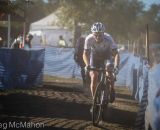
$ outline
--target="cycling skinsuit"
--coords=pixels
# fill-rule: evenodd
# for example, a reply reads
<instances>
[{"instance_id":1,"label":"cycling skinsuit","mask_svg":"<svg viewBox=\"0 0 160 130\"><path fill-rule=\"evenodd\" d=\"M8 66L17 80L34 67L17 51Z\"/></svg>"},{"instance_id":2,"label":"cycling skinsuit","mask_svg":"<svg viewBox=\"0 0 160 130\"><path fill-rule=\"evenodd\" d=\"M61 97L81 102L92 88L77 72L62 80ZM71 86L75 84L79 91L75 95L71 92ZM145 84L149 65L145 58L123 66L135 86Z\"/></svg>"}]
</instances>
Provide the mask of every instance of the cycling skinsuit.
<instances>
[{"instance_id":1,"label":"cycling skinsuit","mask_svg":"<svg viewBox=\"0 0 160 130\"><path fill-rule=\"evenodd\" d=\"M100 43L96 43L95 39L93 34L88 35L85 40L85 42L84 49L88 51L89 51L90 59L90 67L93 68L97 68L104 67L105 63L106 60L108 60L106 59L111 60L111 56L112 46L116 44L115 43L111 36L109 34L105 33L104 32L104 37L102 42Z\"/></svg>"}]
</instances>

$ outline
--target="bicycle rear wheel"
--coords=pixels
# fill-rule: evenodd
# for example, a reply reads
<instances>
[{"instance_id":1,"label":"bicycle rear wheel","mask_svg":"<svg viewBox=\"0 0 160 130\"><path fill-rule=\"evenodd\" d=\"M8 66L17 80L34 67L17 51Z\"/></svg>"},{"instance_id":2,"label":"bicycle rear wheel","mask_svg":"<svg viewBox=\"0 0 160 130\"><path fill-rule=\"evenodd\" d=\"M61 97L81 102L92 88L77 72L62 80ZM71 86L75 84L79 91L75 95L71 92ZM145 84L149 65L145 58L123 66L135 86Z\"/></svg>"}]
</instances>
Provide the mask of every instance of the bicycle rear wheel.
<instances>
[{"instance_id":1,"label":"bicycle rear wheel","mask_svg":"<svg viewBox=\"0 0 160 130\"><path fill-rule=\"evenodd\" d=\"M103 84L101 83L99 84L98 85L96 89L94 98L93 102L92 115L92 121L93 125L98 125L98 124L102 117L103 111L103 103L104 93Z\"/></svg>"}]
</instances>

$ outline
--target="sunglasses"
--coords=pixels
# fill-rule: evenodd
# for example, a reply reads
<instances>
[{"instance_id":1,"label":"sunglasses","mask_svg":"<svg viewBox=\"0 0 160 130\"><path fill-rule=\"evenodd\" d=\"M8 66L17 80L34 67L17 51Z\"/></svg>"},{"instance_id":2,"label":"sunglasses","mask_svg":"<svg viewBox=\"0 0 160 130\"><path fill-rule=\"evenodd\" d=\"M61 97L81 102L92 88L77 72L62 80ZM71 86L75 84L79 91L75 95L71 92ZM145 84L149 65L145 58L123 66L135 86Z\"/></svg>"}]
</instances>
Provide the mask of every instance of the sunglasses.
<instances>
[{"instance_id":1,"label":"sunglasses","mask_svg":"<svg viewBox=\"0 0 160 130\"><path fill-rule=\"evenodd\" d=\"M103 35L103 33L93 33L93 34L96 38L104 36Z\"/></svg>"}]
</instances>

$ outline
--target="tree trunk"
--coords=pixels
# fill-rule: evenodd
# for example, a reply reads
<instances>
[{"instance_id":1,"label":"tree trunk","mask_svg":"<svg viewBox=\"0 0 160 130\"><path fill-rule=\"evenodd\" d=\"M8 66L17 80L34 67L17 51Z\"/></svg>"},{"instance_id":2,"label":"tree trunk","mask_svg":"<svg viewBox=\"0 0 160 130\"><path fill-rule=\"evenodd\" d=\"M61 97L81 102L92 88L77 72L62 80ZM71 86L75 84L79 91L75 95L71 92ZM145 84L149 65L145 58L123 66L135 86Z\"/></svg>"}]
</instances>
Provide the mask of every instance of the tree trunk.
<instances>
[{"instance_id":1,"label":"tree trunk","mask_svg":"<svg viewBox=\"0 0 160 130\"><path fill-rule=\"evenodd\" d=\"M73 41L73 47L75 47L77 39L81 36L81 28L78 24L77 20L74 20L74 31L73 36L74 34Z\"/></svg>"}]
</instances>

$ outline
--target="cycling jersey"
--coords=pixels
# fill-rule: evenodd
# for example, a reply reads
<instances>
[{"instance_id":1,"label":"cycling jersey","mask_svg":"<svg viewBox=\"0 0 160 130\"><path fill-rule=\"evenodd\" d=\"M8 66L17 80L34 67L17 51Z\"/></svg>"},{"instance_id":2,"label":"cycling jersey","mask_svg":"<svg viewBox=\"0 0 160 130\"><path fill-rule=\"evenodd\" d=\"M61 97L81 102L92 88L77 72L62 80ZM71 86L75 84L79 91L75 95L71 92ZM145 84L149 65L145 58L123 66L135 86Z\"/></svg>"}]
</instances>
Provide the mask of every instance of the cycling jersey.
<instances>
[{"instance_id":1,"label":"cycling jersey","mask_svg":"<svg viewBox=\"0 0 160 130\"><path fill-rule=\"evenodd\" d=\"M104 33L104 34L107 38L108 39L112 42L112 49L118 49L118 46L117 45L111 36L112 35L107 34L109 33Z\"/></svg>"},{"instance_id":2,"label":"cycling jersey","mask_svg":"<svg viewBox=\"0 0 160 130\"><path fill-rule=\"evenodd\" d=\"M111 53L113 44L115 44L114 40L112 38L109 34L105 33L104 34L103 41L100 43L96 43L95 39L93 34L88 35L85 40L85 42L84 49L89 51L90 55L90 66L94 68L96 68L103 67L105 62L107 59L111 60Z\"/></svg>"}]
</instances>

